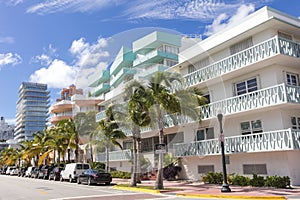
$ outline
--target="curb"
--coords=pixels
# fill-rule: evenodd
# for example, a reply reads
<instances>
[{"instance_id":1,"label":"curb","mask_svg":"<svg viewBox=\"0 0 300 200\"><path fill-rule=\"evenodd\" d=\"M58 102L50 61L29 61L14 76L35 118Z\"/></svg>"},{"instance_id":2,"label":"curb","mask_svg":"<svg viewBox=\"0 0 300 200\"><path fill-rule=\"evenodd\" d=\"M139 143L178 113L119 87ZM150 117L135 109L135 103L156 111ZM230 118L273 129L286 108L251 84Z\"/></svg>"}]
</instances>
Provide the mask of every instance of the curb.
<instances>
[{"instance_id":1,"label":"curb","mask_svg":"<svg viewBox=\"0 0 300 200\"><path fill-rule=\"evenodd\" d=\"M235 199L243 199L248 200L246 199L252 200L256 199L258 200L262 199L277 200L286 200L286 198L282 196L247 196L229 195L223 195L205 194L196 194L190 193L192 194L177 193L176 196L192 197L207 198L218 198Z\"/></svg>"},{"instance_id":2,"label":"curb","mask_svg":"<svg viewBox=\"0 0 300 200\"><path fill-rule=\"evenodd\" d=\"M168 193L176 196L188 197L209 198L223 198L232 199L257 200L263 199L272 200L285 200L287 199L283 196L247 196L231 195L203 194L187 193ZM149 193L156 194L163 193L167 193L169 192L164 191L151 189L147 189L131 187L125 187L116 185L112 187L115 189L133 191Z\"/></svg>"},{"instance_id":3,"label":"curb","mask_svg":"<svg viewBox=\"0 0 300 200\"><path fill-rule=\"evenodd\" d=\"M117 186L113 186L114 189L124 190L135 191L150 193L155 193L153 194L161 193L161 192L160 190L148 189L139 188L131 187L124 187L116 185Z\"/></svg>"}]
</instances>

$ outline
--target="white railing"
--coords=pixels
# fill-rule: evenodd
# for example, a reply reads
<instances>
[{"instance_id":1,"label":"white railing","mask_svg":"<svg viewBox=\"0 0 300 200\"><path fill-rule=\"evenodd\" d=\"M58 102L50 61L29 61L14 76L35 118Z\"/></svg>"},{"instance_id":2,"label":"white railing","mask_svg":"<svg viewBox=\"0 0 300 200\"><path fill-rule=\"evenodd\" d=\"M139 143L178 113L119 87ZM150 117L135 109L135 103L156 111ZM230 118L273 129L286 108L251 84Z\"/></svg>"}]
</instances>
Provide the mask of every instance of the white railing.
<instances>
[{"instance_id":1,"label":"white railing","mask_svg":"<svg viewBox=\"0 0 300 200\"><path fill-rule=\"evenodd\" d=\"M285 129L287 130L282 130L253 134L236 136L230 137L226 137L224 142L226 154L243 153L255 152L278 151L289 150L300 149L300 130ZM189 143L181 143L173 145L174 149L174 157L196 156L217 155L221 154L220 143L218 139L213 139L211 140L206 140Z\"/></svg>"},{"instance_id":2,"label":"white railing","mask_svg":"<svg viewBox=\"0 0 300 200\"><path fill-rule=\"evenodd\" d=\"M269 58L278 54L282 54L295 57L300 58L300 44L290 40L287 40L276 36L272 38L251 47L235 54L225 58L212 64L191 73L184 76L185 83L185 87L189 87L209 80L220 76L238 69L255 63ZM181 87L178 83L174 83L172 88L176 90Z\"/></svg>"},{"instance_id":3,"label":"white railing","mask_svg":"<svg viewBox=\"0 0 300 200\"><path fill-rule=\"evenodd\" d=\"M106 111L104 110L105 111L101 111L96 114L96 122L98 122L106 117Z\"/></svg>"},{"instance_id":4,"label":"white railing","mask_svg":"<svg viewBox=\"0 0 300 200\"><path fill-rule=\"evenodd\" d=\"M109 161L126 161L131 160L132 156L131 150L127 149L128 150L113 151L109 152ZM99 162L105 162L106 160L106 153L98 153L96 157L96 161Z\"/></svg>"},{"instance_id":5,"label":"white railing","mask_svg":"<svg viewBox=\"0 0 300 200\"><path fill-rule=\"evenodd\" d=\"M214 102L207 105L201 107L202 117L204 119L215 117L217 113L216 112L221 109L224 114L231 114L260 108L289 102L296 103L300 103L300 87L291 86L287 86L284 84L280 84L274 86L237 96Z\"/></svg>"}]
</instances>

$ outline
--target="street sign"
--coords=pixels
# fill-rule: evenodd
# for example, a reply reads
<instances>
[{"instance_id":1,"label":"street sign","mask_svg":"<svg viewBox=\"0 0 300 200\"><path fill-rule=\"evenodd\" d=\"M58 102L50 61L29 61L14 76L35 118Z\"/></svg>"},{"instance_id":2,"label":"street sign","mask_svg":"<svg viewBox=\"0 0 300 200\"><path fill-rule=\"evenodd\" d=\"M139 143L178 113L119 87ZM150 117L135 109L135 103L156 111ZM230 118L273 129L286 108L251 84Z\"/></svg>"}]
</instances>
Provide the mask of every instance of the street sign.
<instances>
[{"instance_id":1,"label":"street sign","mask_svg":"<svg viewBox=\"0 0 300 200\"><path fill-rule=\"evenodd\" d=\"M162 153L166 153L166 144L156 144L155 147L155 153L158 154Z\"/></svg>"}]
</instances>

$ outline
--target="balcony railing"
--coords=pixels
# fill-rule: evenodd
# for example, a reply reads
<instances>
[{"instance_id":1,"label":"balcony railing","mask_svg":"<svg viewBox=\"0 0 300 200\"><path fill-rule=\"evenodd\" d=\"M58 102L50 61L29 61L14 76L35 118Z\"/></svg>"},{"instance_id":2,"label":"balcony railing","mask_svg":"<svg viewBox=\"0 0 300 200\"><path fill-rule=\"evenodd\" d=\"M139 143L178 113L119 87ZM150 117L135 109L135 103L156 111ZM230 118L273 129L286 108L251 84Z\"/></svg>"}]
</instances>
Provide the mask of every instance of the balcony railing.
<instances>
[{"instance_id":1,"label":"balcony railing","mask_svg":"<svg viewBox=\"0 0 300 200\"><path fill-rule=\"evenodd\" d=\"M106 117L106 115L105 110L103 111L101 111L96 114L96 122L98 122Z\"/></svg>"},{"instance_id":2,"label":"balcony railing","mask_svg":"<svg viewBox=\"0 0 300 200\"><path fill-rule=\"evenodd\" d=\"M109 161L127 161L131 160L132 156L131 150L127 149L128 150L113 151L109 152ZM105 162L106 160L106 153L99 153L96 158L97 162Z\"/></svg>"},{"instance_id":3,"label":"balcony railing","mask_svg":"<svg viewBox=\"0 0 300 200\"><path fill-rule=\"evenodd\" d=\"M225 150L226 154L243 153L257 152L280 151L292 150L296 149L300 149L300 130L285 129L287 130L282 130L253 134L228 137L225 138ZM184 143L174 144L174 157L196 156L219 155L221 154L221 150L220 143L218 139L213 139L211 140L206 140L189 143Z\"/></svg>"},{"instance_id":4,"label":"balcony railing","mask_svg":"<svg viewBox=\"0 0 300 200\"><path fill-rule=\"evenodd\" d=\"M220 76L238 69L255 63L269 58L276 55L281 54L290 56L300 58L300 44L290 40L279 38L277 36L263 42L223 59L212 64L206 67L200 69L184 76L186 86L189 87L209 80ZM180 86L174 83L173 88L179 88Z\"/></svg>"},{"instance_id":5,"label":"balcony railing","mask_svg":"<svg viewBox=\"0 0 300 200\"><path fill-rule=\"evenodd\" d=\"M287 103L300 103L300 87L294 86L288 86L285 84L280 84L274 86L237 96L214 102L207 105L201 107L202 116L201 116L203 120L212 118L216 117L219 110L222 110L222 113L226 115L233 114L266 107ZM164 119L165 128L173 127L177 125L181 125L189 123L196 122L189 117L178 114L172 115L166 115ZM105 117L105 112L103 111L96 115L97 121ZM151 127L142 127L140 132L147 132L152 131ZM126 135L131 135L130 131L126 131Z\"/></svg>"},{"instance_id":6,"label":"balcony railing","mask_svg":"<svg viewBox=\"0 0 300 200\"><path fill-rule=\"evenodd\" d=\"M202 114L202 118L205 119L211 118L216 116L216 112L221 109L224 114L232 114L241 112L270 106L285 103L300 103L300 87L294 86L288 86L284 84L279 84L281 85L276 85L272 87L266 88L242 95L237 96L233 97L223 100L211 103L205 106L201 107Z\"/></svg>"}]
</instances>

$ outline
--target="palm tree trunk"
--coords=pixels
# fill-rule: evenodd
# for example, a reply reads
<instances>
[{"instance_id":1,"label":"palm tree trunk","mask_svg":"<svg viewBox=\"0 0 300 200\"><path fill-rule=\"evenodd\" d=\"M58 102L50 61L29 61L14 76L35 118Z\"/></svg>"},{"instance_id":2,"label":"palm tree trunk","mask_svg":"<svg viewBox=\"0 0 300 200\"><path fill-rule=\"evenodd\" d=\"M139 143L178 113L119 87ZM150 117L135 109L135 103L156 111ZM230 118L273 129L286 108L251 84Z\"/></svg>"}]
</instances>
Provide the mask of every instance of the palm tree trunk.
<instances>
[{"instance_id":1,"label":"palm tree trunk","mask_svg":"<svg viewBox=\"0 0 300 200\"><path fill-rule=\"evenodd\" d=\"M155 185L155 189L162 189L164 188L163 183L163 153L159 153L158 170ZM161 112L159 108L159 105L156 105L157 110L158 114L158 118L159 136L159 142L160 144L164 144L163 127L163 117Z\"/></svg>"},{"instance_id":2,"label":"palm tree trunk","mask_svg":"<svg viewBox=\"0 0 300 200\"><path fill-rule=\"evenodd\" d=\"M110 170L109 169L109 148L107 144L106 147L106 171L108 174Z\"/></svg>"},{"instance_id":3,"label":"palm tree trunk","mask_svg":"<svg viewBox=\"0 0 300 200\"><path fill-rule=\"evenodd\" d=\"M137 135L137 176L136 180L137 178L137 183L141 183L141 155L142 157L141 150L141 141L140 128Z\"/></svg>"},{"instance_id":4,"label":"palm tree trunk","mask_svg":"<svg viewBox=\"0 0 300 200\"><path fill-rule=\"evenodd\" d=\"M91 144L90 147L90 153L91 159L91 163L93 163L93 149Z\"/></svg>"},{"instance_id":5,"label":"palm tree trunk","mask_svg":"<svg viewBox=\"0 0 300 200\"><path fill-rule=\"evenodd\" d=\"M133 136L133 170L131 174L131 185L132 187L136 187L137 185L137 177L136 179L137 175L137 151L136 138L137 137Z\"/></svg>"}]
</instances>

